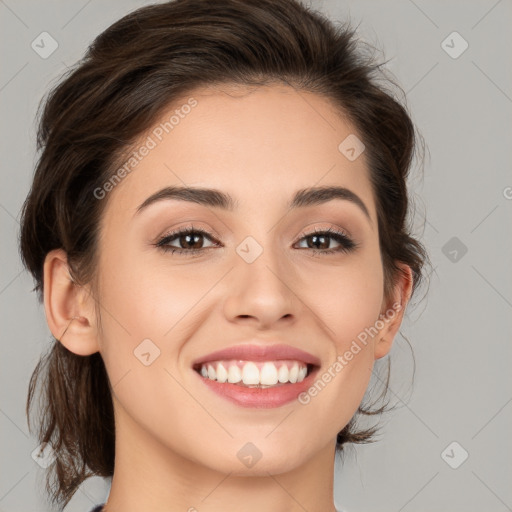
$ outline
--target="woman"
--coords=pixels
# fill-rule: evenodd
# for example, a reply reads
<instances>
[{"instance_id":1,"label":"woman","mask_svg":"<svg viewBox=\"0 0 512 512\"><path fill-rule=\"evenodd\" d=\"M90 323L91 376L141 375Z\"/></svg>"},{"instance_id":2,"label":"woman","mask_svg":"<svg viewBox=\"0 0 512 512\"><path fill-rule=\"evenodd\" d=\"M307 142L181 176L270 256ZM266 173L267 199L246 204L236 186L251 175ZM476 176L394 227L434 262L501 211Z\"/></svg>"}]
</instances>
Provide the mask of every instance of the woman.
<instances>
[{"instance_id":1,"label":"woman","mask_svg":"<svg viewBox=\"0 0 512 512\"><path fill-rule=\"evenodd\" d=\"M420 283L426 251L407 230L408 200L406 180L416 143L413 125L405 109L377 84L378 64L365 57L351 28L334 26L321 15L292 0L179 0L137 9L110 27L93 42L84 59L51 93L44 107L38 139L41 155L23 213L20 245L24 262L33 275L55 343L41 360L31 379L26 411L29 415L38 381L42 381L45 408L36 415L39 441L51 447L57 459L48 470L48 491L54 502L65 507L82 481L92 475L113 478L108 501L95 509L109 512L197 510L336 511L333 500L334 457L348 443L369 441L374 429L356 429L357 414L372 414L361 404L375 361L388 355L411 295Z\"/></svg>"}]
</instances>

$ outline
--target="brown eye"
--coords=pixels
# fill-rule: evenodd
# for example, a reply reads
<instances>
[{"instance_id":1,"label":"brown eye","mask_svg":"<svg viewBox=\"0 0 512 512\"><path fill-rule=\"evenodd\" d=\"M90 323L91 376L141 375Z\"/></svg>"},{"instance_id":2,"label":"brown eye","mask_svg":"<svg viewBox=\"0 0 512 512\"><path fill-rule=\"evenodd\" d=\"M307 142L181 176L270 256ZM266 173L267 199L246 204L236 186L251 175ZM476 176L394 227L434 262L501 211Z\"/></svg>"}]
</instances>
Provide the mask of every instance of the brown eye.
<instances>
[{"instance_id":1,"label":"brown eye","mask_svg":"<svg viewBox=\"0 0 512 512\"><path fill-rule=\"evenodd\" d=\"M307 246L299 248L311 249L315 252L326 254L337 252L347 252L355 248L356 244L345 234L336 230L328 229L329 230L317 231L303 236L300 241L299 244L305 241ZM338 246L332 247L333 241Z\"/></svg>"},{"instance_id":2,"label":"brown eye","mask_svg":"<svg viewBox=\"0 0 512 512\"><path fill-rule=\"evenodd\" d=\"M196 253L206 249L209 249L219 244L212 242L214 240L212 236L203 230L191 228L174 232L166 235L159 240L155 245L165 251L168 251L182 253ZM205 240L208 240L213 243L209 246L205 246Z\"/></svg>"}]
</instances>

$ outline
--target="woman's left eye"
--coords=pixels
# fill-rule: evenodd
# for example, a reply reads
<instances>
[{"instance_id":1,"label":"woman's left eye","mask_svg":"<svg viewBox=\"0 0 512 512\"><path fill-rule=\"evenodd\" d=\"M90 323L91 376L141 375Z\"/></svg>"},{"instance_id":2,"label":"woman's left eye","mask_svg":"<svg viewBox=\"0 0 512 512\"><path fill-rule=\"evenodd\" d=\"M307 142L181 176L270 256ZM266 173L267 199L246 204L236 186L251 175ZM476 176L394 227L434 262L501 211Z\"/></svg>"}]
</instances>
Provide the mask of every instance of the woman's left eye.
<instances>
[{"instance_id":1,"label":"woman's left eye","mask_svg":"<svg viewBox=\"0 0 512 512\"><path fill-rule=\"evenodd\" d=\"M162 237L155 245L159 248L166 252L185 254L188 256L198 255L206 249L210 249L216 246L220 246L220 243L215 240L213 236L203 230L194 228L190 228L179 231L173 232ZM297 244L306 243L307 247L298 247L301 249L310 249L315 253L319 253L324 255L339 252L348 252L356 248L357 244L350 239L345 233L329 228L330 229L318 230L311 233L303 235ZM211 246L204 246L204 240L210 240ZM330 247L333 240L337 247Z\"/></svg>"},{"instance_id":2,"label":"woman's left eye","mask_svg":"<svg viewBox=\"0 0 512 512\"><path fill-rule=\"evenodd\" d=\"M299 243L303 241L307 241L307 247L302 247L312 249L314 253L329 254L339 252L348 252L356 248L357 244L343 232L328 228L330 229L316 230L312 233L303 235ZM334 240L334 241L338 246L334 248L330 247L330 242Z\"/></svg>"}]
</instances>

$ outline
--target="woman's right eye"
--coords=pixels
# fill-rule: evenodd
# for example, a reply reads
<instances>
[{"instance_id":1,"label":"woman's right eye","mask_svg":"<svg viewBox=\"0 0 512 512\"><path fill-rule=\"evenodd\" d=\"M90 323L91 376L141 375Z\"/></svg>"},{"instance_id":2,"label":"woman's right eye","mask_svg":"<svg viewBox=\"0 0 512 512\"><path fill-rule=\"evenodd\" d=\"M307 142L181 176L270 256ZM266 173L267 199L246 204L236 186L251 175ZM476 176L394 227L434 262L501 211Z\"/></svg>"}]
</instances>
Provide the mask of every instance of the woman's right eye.
<instances>
[{"instance_id":1,"label":"woman's right eye","mask_svg":"<svg viewBox=\"0 0 512 512\"><path fill-rule=\"evenodd\" d=\"M173 253L177 252L181 254L193 255L205 249L209 249L219 244L215 242L209 247L203 247L203 240L205 239L214 240L212 235L203 230L194 228L189 228L182 230L173 232L165 235L159 239L155 245L164 251ZM176 242L180 246L171 245L171 242Z\"/></svg>"}]
</instances>

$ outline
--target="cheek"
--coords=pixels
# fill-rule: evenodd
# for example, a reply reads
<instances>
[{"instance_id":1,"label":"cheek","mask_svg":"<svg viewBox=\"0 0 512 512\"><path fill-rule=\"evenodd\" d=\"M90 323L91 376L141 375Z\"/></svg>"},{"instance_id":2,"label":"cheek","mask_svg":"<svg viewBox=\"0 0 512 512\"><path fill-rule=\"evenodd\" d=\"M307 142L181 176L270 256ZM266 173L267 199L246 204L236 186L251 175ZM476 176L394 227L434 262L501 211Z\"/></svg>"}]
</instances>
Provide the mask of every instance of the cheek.
<instances>
[{"instance_id":1,"label":"cheek","mask_svg":"<svg viewBox=\"0 0 512 512\"><path fill-rule=\"evenodd\" d=\"M179 402L180 389L164 370L168 369L180 380L187 371L181 364L182 350L217 303L215 299L215 289L211 294L212 285L221 279L227 269L193 265L170 265L166 258L151 259L141 252L127 250L111 255L105 252L101 262L100 285L101 332L100 339L101 351L112 385L123 380L123 389L131 389L124 398L145 408L151 403L146 392L157 388L167 393L169 386L174 390L166 399ZM121 388L117 387L113 391L118 394ZM147 366L143 365L148 360L153 362Z\"/></svg>"},{"instance_id":2,"label":"cheek","mask_svg":"<svg viewBox=\"0 0 512 512\"><path fill-rule=\"evenodd\" d=\"M345 345L355 338L366 328L374 324L378 317L381 309L383 298L383 271L378 248L373 248L350 255L339 265L310 266L306 271L300 273L302 296L307 304L313 307L324 329L326 336L332 339L335 343L339 352L344 350Z\"/></svg>"},{"instance_id":3,"label":"cheek","mask_svg":"<svg viewBox=\"0 0 512 512\"><path fill-rule=\"evenodd\" d=\"M183 331L193 318L192 308L211 286L211 279L185 280L181 271L162 267L146 265L143 258L125 253L111 259L105 258L102 263L101 282L101 353L107 369L117 407L155 436L162 436L162 442L170 442L164 438L176 432L189 432L194 418L204 418L204 411L179 382L183 382L183 377L176 365L181 348L187 340L187 332ZM195 448L186 444L193 441L186 436L182 436L179 448L193 452ZM173 428L167 432L154 426L172 424ZM214 429L215 425L209 424L206 417L207 427ZM176 410L187 412L176 416Z\"/></svg>"},{"instance_id":4,"label":"cheek","mask_svg":"<svg viewBox=\"0 0 512 512\"><path fill-rule=\"evenodd\" d=\"M331 341L329 362L321 370L314 384L308 391L303 401L315 417L323 417L324 425L334 434L347 424L359 406L369 383L374 363L373 336L375 332L372 328L379 318L383 297L383 275L380 254L377 250L366 252L359 257L353 256L348 264L336 267L326 267L313 273L306 274L302 281L303 297L305 302L313 308L323 330L323 339Z\"/></svg>"},{"instance_id":5,"label":"cheek","mask_svg":"<svg viewBox=\"0 0 512 512\"><path fill-rule=\"evenodd\" d=\"M211 277L195 270L193 265L184 270L185 266L170 265L166 257L150 258L153 248L140 249L141 241L133 240L127 243L126 250L105 253L101 262L101 300L105 307L102 316L116 330L124 333L125 339L128 332L132 342L146 338L162 339L193 307L198 300L211 286Z\"/></svg>"}]
</instances>

